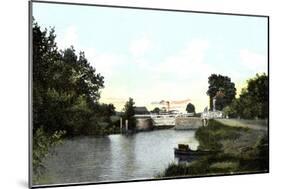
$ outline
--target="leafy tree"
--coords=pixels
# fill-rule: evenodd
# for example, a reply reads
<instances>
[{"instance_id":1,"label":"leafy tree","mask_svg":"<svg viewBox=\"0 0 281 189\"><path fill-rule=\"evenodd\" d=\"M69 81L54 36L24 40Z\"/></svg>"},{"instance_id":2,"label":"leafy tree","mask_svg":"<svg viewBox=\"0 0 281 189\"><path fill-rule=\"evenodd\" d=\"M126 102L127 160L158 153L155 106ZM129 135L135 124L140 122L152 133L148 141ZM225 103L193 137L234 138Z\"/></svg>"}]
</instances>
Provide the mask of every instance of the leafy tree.
<instances>
[{"instance_id":1,"label":"leafy tree","mask_svg":"<svg viewBox=\"0 0 281 189\"><path fill-rule=\"evenodd\" d=\"M160 113L160 108L157 107L155 108L150 112L158 114Z\"/></svg>"},{"instance_id":2,"label":"leafy tree","mask_svg":"<svg viewBox=\"0 0 281 189\"><path fill-rule=\"evenodd\" d=\"M210 108L212 111L213 107L213 99L216 98L216 108L217 110L221 110L226 106L230 104L235 97L236 93L236 90L235 85L231 80L229 77L220 75L212 74L208 79L209 87L207 93L207 94L210 98Z\"/></svg>"},{"instance_id":3,"label":"leafy tree","mask_svg":"<svg viewBox=\"0 0 281 189\"><path fill-rule=\"evenodd\" d=\"M48 133L53 133L57 131L66 131L66 135L74 135L85 134L83 131L85 127L92 127L97 126L96 110L98 105L98 100L100 96L99 90L104 87L104 79L90 64L85 57L84 52L80 52L77 57L74 47L72 47L59 51L55 42L55 36L53 27L49 32L46 29L42 31L36 22L33 27L33 116L34 132L41 127Z\"/></svg>"},{"instance_id":4,"label":"leafy tree","mask_svg":"<svg viewBox=\"0 0 281 189\"><path fill-rule=\"evenodd\" d=\"M260 110L258 116L258 117L262 118L266 118L268 117L269 99L269 93L268 95L269 89L269 84L268 77L264 72L262 75L256 74L256 77L252 79L248 80L248 84L247 91L248 95L251 97L254 102L260 106L259 109Z\"/></svg>"},{"instance_id":5,"label":"leafy tree","mask_svg":"<svg viewBox=\"0 0 281 189\"><path fill-rule=\"evenodd\" d=\"M48 88L49 81L50 81L53 75L49 73L51 68L50 65L54 62L59 61L61 57L60 56L56 44L54 40L55 38L54 29L52 28L49 33L46 28L43 32L36 22L33 25L33 67L32 71L33 87L33 128L34 134L38 128L44 125L45 119L41 119L44 117L44 113L46 109L46 92Z\"/></svg>"},{"instance_id":6,"label":"leafy tree","mask_svg":"<svg viewBox=\"0 0 281 189\"><path fill-rule=\"evenodd\" d=\"M187 114L188 113L195 113L195 106L193 105L194 104L188 103L186 107Z\"/></svg>"},{"instance_id":7,"label":"leafy tree","mask_svg":"<svg viewBox=\"0 0 281 189\"><path fill-rule=\"evenodd\" d=\"M231 117L239 117L247 119L260 118L268 118L268 76L264 74L260 75L257 74L254 78L248 80L247 83L248 83L246 88L242 89L242 91L238 99L235 99L230 105L225 108L224 107L224 112Z\"/></svg>"},{"instance_id":8,"label":"leafy tree","mask_svg":"<svg viewBox=\"0 0 281 189\"><path fill-rule=\"evenodd\" d=\"M242 93L240 94L239 101L239 106L240 104L239 111L240 109L239 115L243 118L256 118L254 117L261 118L268 118L268 108L269 104L268 99L268 76L264 74L261 75L257 74L256 77L251 79L247 81L248 84L246 88L242 90Z\"/></svg>"},{"instance_id":9,"label":"leafy tree","mask_svg":"<svg viewBox=\"0 0 281 189\"><path fill-rule=\"evenodd\" d=\"M223 110L224 114L228 116L230 118L234 118L238 117L239 113L239 102L240 104L239 100L235 99L234 99L230 105L226 106Z\"/></svg>"},{"instance_id":10,"label":"leafy tree","mask_svg":"<svg viewBox=\"0 0 281 189\"><path fill-rule=\"evenodd\" d=\"M135 103L132 98L128 98L130 99L125 103L124 110L125 111L124 115L124 119L127 120L128 120L128 127L130 130L134 130L135 128L136 122L134 117L135 113L134 109L135 109L134 105Z\"/></svg>"},{"instance_id":11,"label":"leafy tree","mask_svg":"<svg viewBox=\"0 0 281 189\"><path fill-rule=\"evenodd\" d=\"M108 104L106 108L106 111L109 116L111 116L116 115L115 106L112 104Z\"/></svg>"},{"instance_id":12,"label":"leafy tree","mask_svg":"<svg viewBox=\"0 0 281 189\"><path fill-rule=\"evenodd\" d=\"M105 116L109 117L115 115L116 113L115 108L113 104L99 104L98 109L98 113L99 111L100 116Z\"/></svg>"},{"instance_id":13,"label":"leafy tree","mask_svg":"<svg viewBox=\"0 0 281 189\"><path fill-rule=\"evenodd\" d=\"M98 134L103 131L99 124L98 115L96 111L100 94L99 90L104 87L104 79L90 64L85 57L85 53L81 52L77 55L73 46L62 51L59 51L55 41L55 32L54 28L42 30L38 24L34 21L32 30L33 34L33 53L32 62L33 100L32 104L33 116L33 172L39 176L42 171L42 161L48 153L50 148L59 142L63 137L77 135ZM108 105L107 114L112 114L114 109L112 105Z\"/></svg>"}]
</instances>

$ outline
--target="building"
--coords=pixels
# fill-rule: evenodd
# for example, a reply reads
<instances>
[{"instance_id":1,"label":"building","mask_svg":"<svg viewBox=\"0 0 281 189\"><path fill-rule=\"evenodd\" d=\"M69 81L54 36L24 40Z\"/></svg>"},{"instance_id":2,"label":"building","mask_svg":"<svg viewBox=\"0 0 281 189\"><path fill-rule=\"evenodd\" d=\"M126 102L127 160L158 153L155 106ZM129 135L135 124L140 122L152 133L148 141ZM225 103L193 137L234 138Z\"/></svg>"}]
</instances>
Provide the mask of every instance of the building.
<instances>
[{"instance_id":1,"label":"building","mask_svg":"<svg viewBox=\"0 0 281 189\"><path fill-rule=\"evenodd\" d=\"M134 108L135 114L136 115L141 115L146 114L150 114L150 113L147 109L146 107L136 107Z\"/></svg>"}]
</instances>

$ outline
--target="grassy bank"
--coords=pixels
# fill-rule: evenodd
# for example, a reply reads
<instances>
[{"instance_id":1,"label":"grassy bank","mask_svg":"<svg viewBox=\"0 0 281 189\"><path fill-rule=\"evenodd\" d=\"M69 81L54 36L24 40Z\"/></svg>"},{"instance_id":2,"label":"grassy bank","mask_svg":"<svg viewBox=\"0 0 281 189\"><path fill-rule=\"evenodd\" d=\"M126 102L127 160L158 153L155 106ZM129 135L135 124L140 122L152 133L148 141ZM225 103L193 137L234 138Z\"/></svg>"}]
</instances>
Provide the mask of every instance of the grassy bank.
<instances>
[{"instance_id":1,"label":"grassy bank","mask_svg":"<svg viewBox=\"0 0 281 189\"><path fill-rule=\"evenodd\" d=\"M214 120L210 120L208 127L200 127L196 132L196 137L199 142L199 149L220 151L218 153L198 158L198 159L189 164L172 164L168 166L165 171L157 176L160 177L187 176L209 175L218 174L230 174L252 172L268 172L268 149L267 132L262 130L257 130L240 127L231 127Z\"/></svg>"}]
</instances>

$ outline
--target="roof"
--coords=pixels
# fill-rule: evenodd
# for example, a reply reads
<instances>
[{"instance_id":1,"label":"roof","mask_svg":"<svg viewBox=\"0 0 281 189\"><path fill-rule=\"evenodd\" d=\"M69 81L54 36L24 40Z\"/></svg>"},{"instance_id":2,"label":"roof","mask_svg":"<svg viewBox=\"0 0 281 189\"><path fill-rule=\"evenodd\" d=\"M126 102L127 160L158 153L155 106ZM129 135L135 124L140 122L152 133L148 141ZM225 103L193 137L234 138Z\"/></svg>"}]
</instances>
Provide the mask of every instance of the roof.
<instances>
[{"instance_id":1,"label":"roof","mask_svg":"<svg viewBox=\"0 0 281 189\"><path fill-rule=\"evenodd\" d=\"M144 107L136 107L134 108L135 114L148 114L149 112L146 107L142 106Z\"/></svg>"}]
</instances>

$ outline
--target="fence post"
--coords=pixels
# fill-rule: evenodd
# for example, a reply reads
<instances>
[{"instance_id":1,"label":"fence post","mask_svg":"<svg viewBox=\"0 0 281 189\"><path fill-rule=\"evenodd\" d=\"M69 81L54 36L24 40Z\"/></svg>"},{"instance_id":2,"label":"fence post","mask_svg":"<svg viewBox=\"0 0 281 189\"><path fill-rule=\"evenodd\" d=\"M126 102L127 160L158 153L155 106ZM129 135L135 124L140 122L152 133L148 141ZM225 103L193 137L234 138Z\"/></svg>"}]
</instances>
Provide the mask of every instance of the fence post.
<instances>
[{"instance_id":1,"label":"fence post","mask_svg":"<svg viewBox=\"0 0 281 189\"><path fill-rule=\"evenodd\" d=\"M128 120L125 120L125 124L126 132L128 131Z\"/></svg>"},{"instance_id":2,"label":"fence post","mask_svg":"<svg viewBox=\"0 0 281 189\"><path fill-rule=\"evenodd\" d=\"M122 128L123 130L122 125L122 117L120 117L120 133L122 133Z\"/></svg>"}]
</instances>

